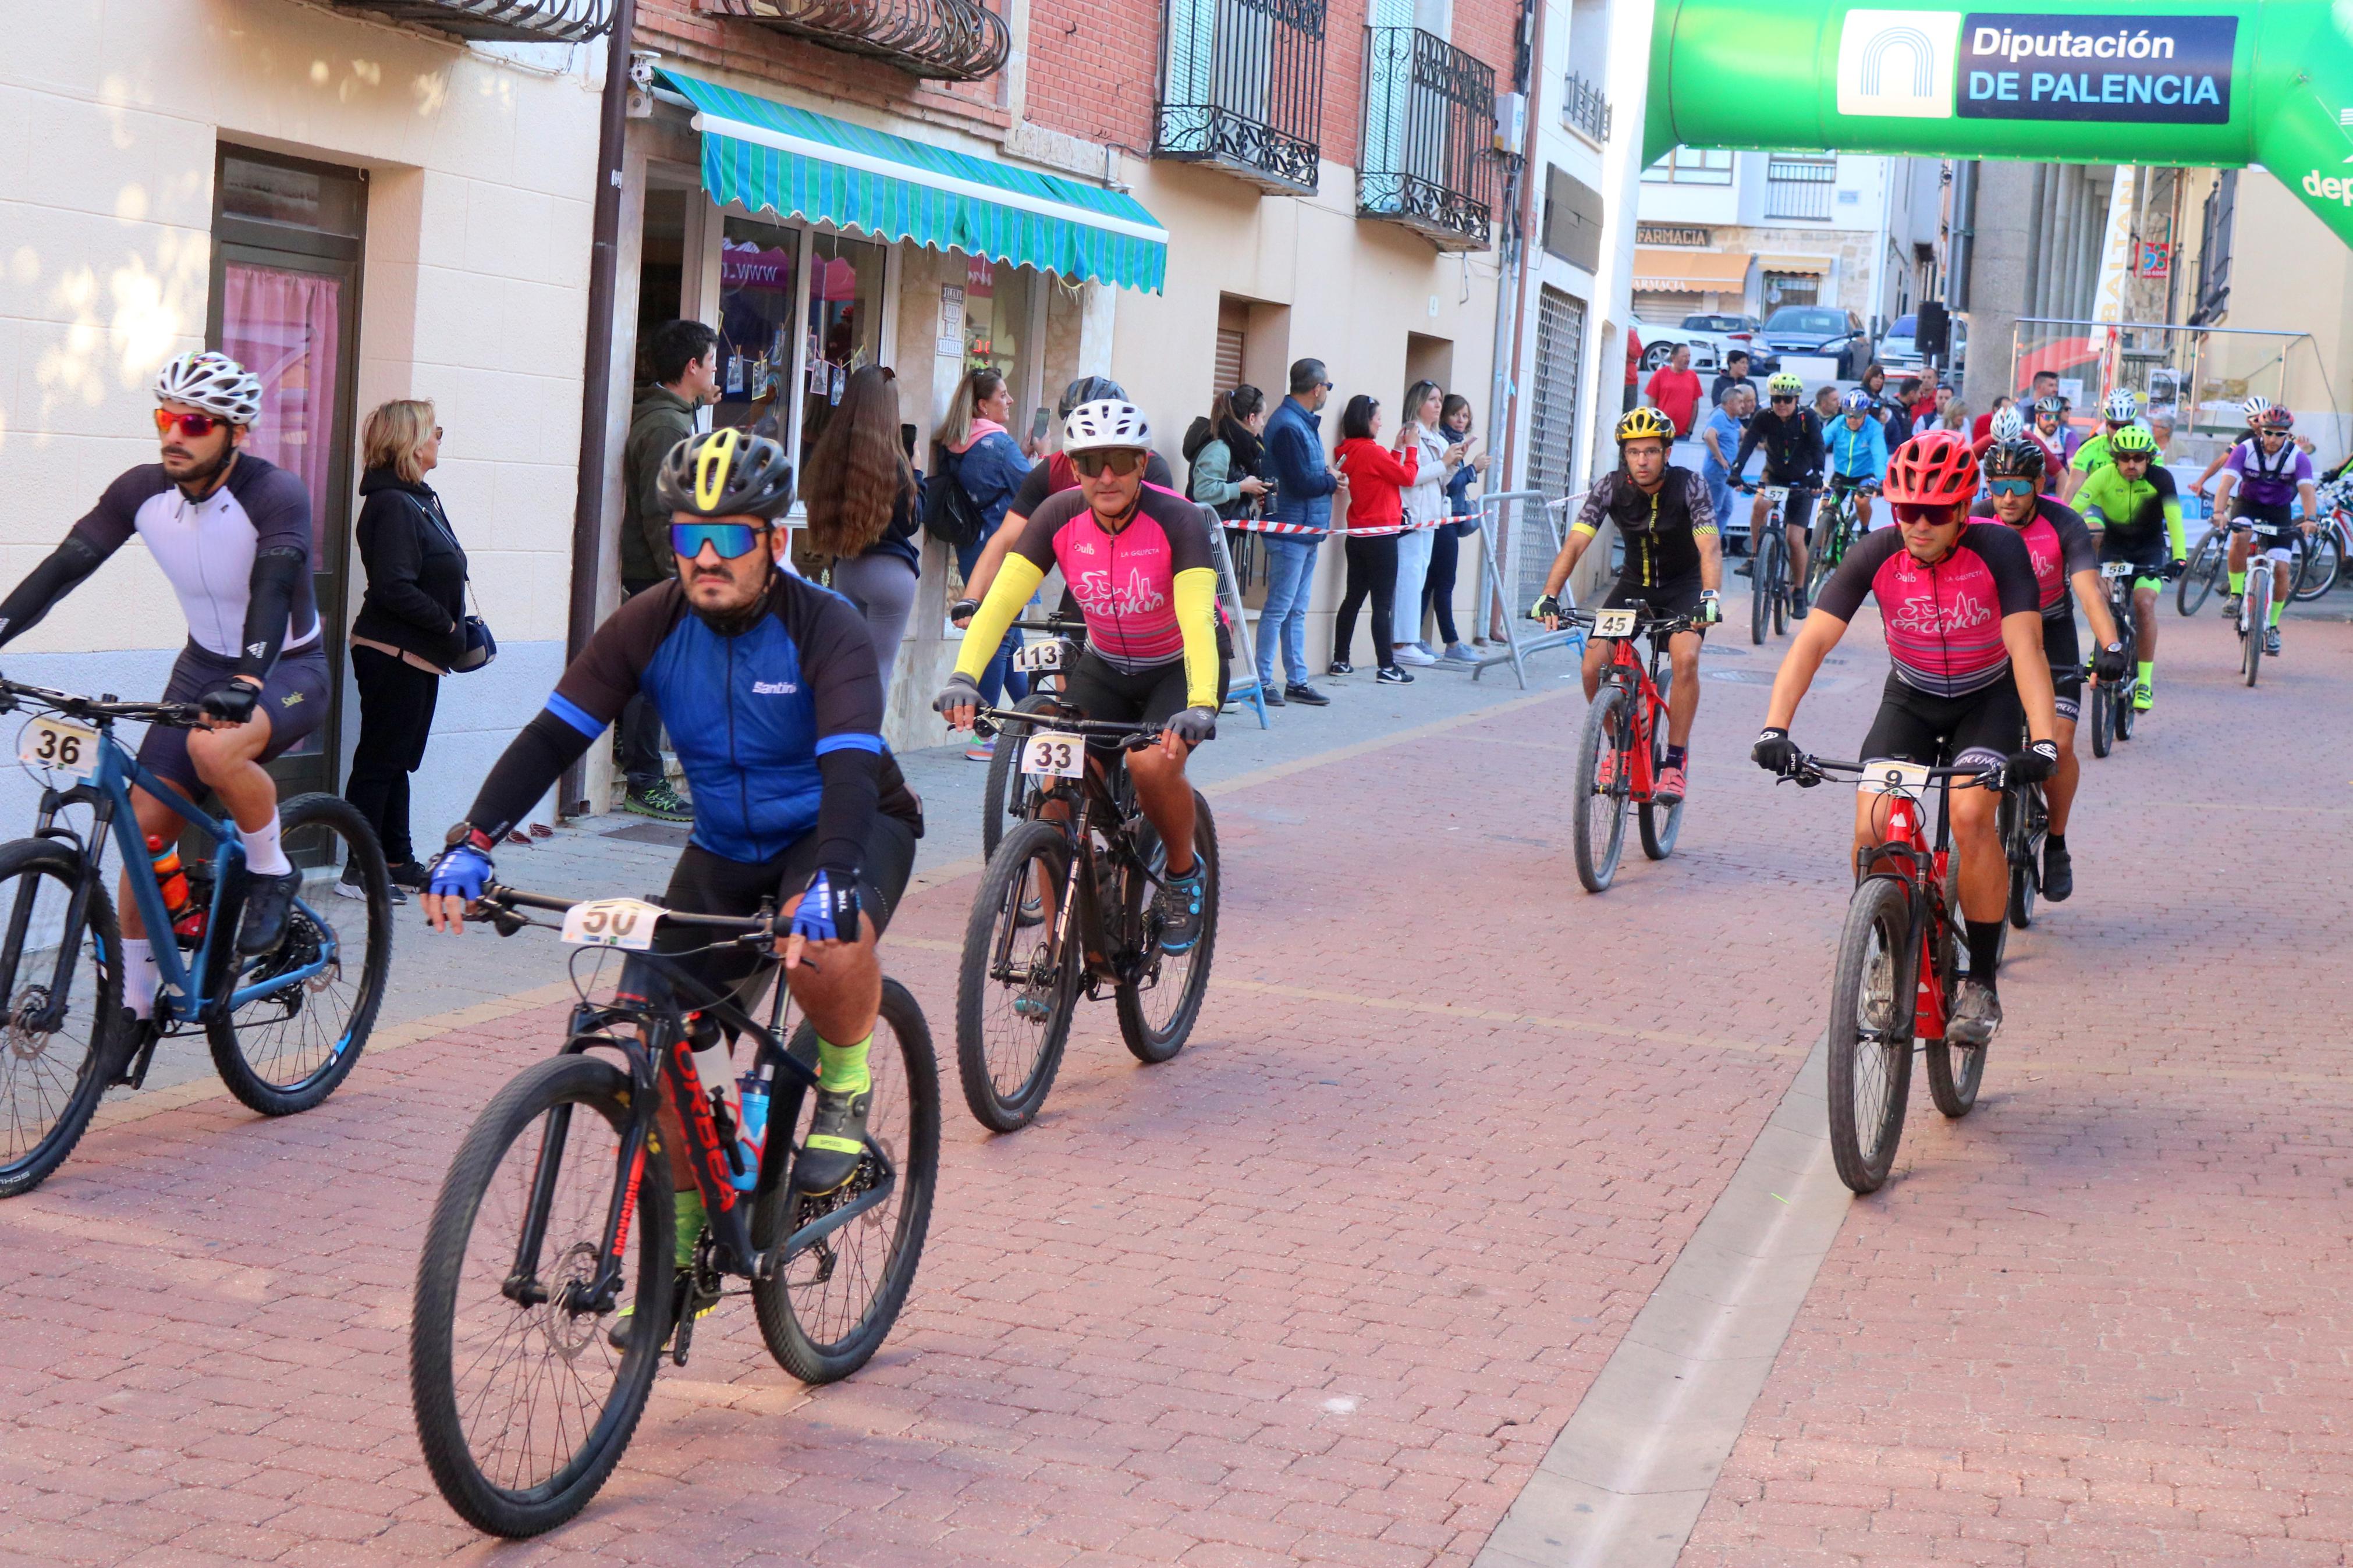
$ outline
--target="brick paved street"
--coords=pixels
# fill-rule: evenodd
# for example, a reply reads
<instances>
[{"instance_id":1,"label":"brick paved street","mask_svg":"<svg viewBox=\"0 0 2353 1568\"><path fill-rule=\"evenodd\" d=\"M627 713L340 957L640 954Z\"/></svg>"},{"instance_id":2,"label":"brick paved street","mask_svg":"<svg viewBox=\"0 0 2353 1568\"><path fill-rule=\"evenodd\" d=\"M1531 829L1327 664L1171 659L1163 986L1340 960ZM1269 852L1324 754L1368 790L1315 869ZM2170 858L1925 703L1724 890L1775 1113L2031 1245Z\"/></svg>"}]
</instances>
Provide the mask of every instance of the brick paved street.
<instances>
[{"instance_id":1,"label":"brick paved street","mask_svg":"<svg viewBox=\"0 0 2353 1568\"><path fill-rule=\"evenodd\" d=\"M1137 1067L1105 1005L1084 1009L1045 1116L1010 1138L983 1134L949 1085L940 1199L916 1289L889 1345L848 1384L806 1390L769 1361L740 1301L708 1321L687 1369L667 1369L621 1468L580 1521L535 1543L492 1545L454 1520L422 1469L406 1394L408 1293L425 1217L457 1139L497 1086L551 1046L552 938L454 1031L396 1036L320 1110L264 1123L195 1079L164 1098L119 1105L45 1188L0 1208L8 1333L0 1342L0 1564L562 1563L1461 1567L1477 1554L1755 1139L1820 1029L1831 940L1843 910L1844 792L1778 790L1746 763L1774 657L1736 634L1711 657L1683 846L1664 865L1630 858L1605 898L1577 889L1561 786L1584 708L1552 658L1535 691L1386 693L1394 722L1210 774L1228 872L1215 984L1191 1047L1166 1067ZM1686 1563L2341 1562L2353 1521L2346 1136L2353 1089L2335 1043L2346 1007L2348 626L2302 617L2255 693L2225 680L2232 639L2211 616L2166 623L2160 708L2119 757L2087 763L2075 899L2011 942L2004 1033L1978 1112L1948 1129L1917 1090L1896 1179L1852 1207L1682 1560ZM953 1074L952 968L974 882L965 870L913 896L885 951L924 1005ZM1873 709L1884 660L1861 626L1802 715L1801 743L1850 751ZM963 826L925 843L924 869L968 857ZM421 933L403 927L401 963L438 967Z\"/></svg>"}]
</instances>

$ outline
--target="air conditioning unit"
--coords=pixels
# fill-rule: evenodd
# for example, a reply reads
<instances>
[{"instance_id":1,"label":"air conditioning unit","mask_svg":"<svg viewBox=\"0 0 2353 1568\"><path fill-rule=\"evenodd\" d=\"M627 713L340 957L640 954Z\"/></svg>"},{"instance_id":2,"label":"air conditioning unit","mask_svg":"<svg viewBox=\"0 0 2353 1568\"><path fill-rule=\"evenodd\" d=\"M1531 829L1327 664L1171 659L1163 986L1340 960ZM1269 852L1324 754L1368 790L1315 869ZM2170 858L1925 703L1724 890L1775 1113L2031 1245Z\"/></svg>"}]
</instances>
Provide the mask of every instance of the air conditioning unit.
<instances>
[{"instance_id":1,"label":"air conditioning unit","mask_svg":"<svg viewBox=\"0 0 2353 1568\"><path fill-rule=\"evenodd\" d=\"M1515 155L1521 152L1525 142L1526 117L1526 95L1517 91L1506 91L1496 94L1495 115L1494 150L1499 153Z\"/></svg>"}]
</instances>

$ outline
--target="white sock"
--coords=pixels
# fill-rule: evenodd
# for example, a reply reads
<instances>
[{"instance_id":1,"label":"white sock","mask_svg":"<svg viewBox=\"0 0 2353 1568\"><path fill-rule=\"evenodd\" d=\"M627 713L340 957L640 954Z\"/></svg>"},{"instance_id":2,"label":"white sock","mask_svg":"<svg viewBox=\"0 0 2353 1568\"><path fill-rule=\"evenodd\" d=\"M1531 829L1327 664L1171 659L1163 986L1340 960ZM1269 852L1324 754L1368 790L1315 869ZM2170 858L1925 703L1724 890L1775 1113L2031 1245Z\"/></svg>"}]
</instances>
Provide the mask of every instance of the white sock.
<instances>
[{"instance_id":1,"label":"white sock","mask_svg":"<svg viewBox=\"0 0 2353 1568\"><path fill-rule=\"evenodd\" d=\"M248 870L255 875L282 876L294 869L280 846L280 819L274 809L268 823L260 828L249 829L240 828Z\"/></svg>"},{"instance_id":2,"label":"white sock","mask_svg":"<svg viewBox=\"0 0 2353 1568\"><path fill-rule=\"evenodd\" d=\"M159 973L151 942L145 939L124 938L121 942L123 955L122 995L124 1003L134 1017L143 1019L151 1017Z\"/></svg>"}]
</instances>

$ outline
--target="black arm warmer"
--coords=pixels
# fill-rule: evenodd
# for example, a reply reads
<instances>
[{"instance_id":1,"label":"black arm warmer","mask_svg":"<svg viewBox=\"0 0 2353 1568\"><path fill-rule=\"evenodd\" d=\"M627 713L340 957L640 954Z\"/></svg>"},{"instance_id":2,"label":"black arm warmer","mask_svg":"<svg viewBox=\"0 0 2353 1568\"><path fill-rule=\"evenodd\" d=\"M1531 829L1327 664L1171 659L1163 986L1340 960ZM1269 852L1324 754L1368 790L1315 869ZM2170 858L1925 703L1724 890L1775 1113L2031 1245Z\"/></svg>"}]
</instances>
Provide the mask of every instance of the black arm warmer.
<instances>
[{"instance_id":1,"label":"black arm warmer","mask_svg":"<svg viewBox=\"0 0 2353 1568\"><path fill-rule=\"evenodd\" d=\"M55 551L34 569L0 605L0 644L5 644L37 624L55 604L92 574L106 559L106 554L78 533L69 533Z\"/></svg>"},{"instance_id":2,"label":"black arm warmer","mask_svg":"<svg viewBox=\"0 0 2353 1568\"><path fill-rule=\"evenodd\" d=\"M495 842L502 840L509 830L531 810L566 769L584 755L594 739L544 709L526 724L491 770L469 815L469 822Z\"/></svg>"},{"instance_id":3,"label":"black arm warmer","mask_svg":"<svg viewBox=\"0 0 2353 1568\"><path fill-rule=\"evenodd\" d=\"M862 874L865 849L878 804L881 755L875 752L845 747L822 753L818 759L822 784L817 825L819 867Z\"/></svg>"},{"instance_id":4,"label":"black arm warmer","mask_svg":"<svg viewBox=\"0 0 2353 1568\"><path fill-rule=\"evenodd\" d=\"M258 553L250 574L248 605L244 625L241 652L236 673L259 679L267 677L276 662L286 637L298 585L310 568L306 552L290 548L271 548Z\"/></svg>"}]
</instances>

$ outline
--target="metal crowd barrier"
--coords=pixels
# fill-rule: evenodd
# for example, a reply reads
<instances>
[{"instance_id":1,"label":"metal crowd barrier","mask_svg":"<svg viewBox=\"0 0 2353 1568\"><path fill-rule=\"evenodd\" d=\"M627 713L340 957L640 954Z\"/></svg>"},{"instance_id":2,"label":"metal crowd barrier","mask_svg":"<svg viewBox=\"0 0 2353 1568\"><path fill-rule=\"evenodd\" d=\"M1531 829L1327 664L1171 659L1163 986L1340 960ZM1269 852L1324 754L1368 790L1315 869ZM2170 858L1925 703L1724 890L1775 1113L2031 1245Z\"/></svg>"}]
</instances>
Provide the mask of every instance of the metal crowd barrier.
<instances>
[{"instance_id":1,"label":"metal crowd barrier","mask_svg":"<svg viewBox=\"0 0 2353 1568\"><path fill-rule=\"evenodd\" d=\"M1583 491L1553 502L1540 490L1527 489L1487 494L1480 501L1483 586L1478 616L1501 620L1504 652L1488 654L1472 668L1474 682L1492 666L1510 664L1521 689L1526 689L1525 657L1557 647L1585 647L1585 629L1568 626L1551 632L1536 630L1522 617L1542 592L1544 582L1566 539L1565 509L1583 501ZM1575 607L1574 591L1565 586L1562 595L1563 607Z\"/></svg>"}]
</instances>

